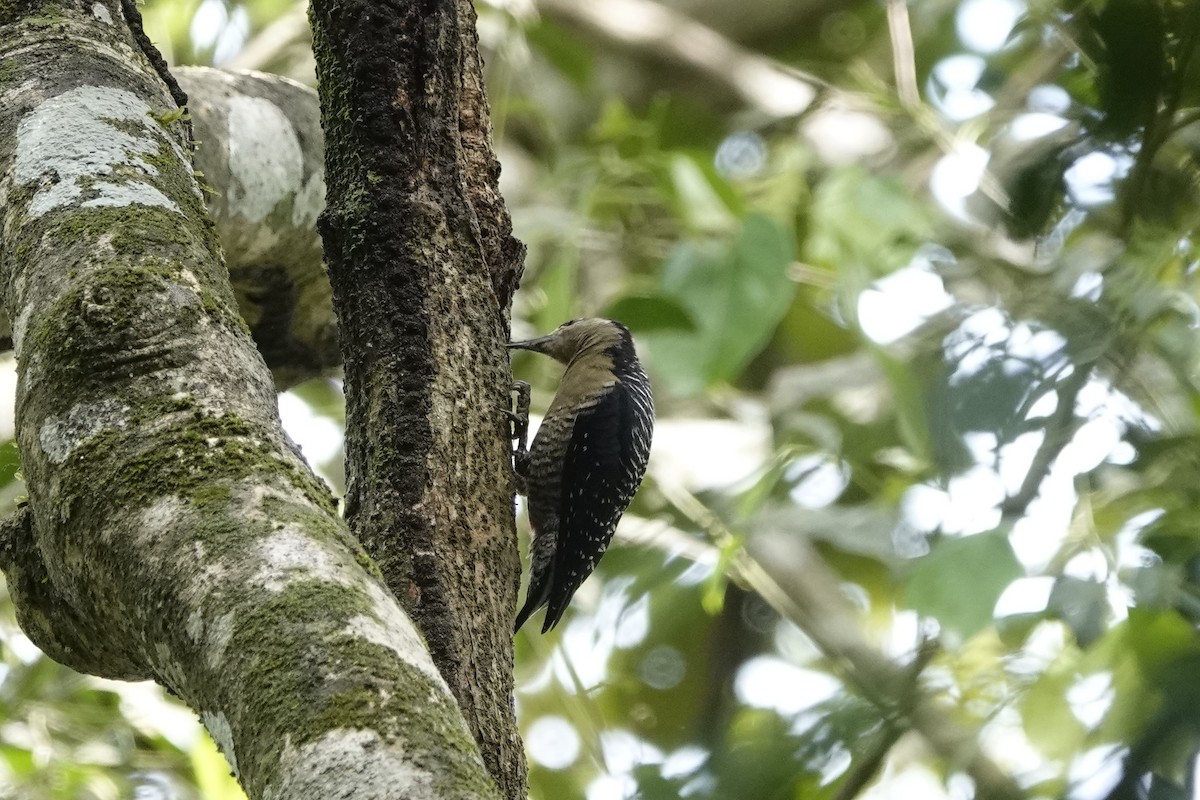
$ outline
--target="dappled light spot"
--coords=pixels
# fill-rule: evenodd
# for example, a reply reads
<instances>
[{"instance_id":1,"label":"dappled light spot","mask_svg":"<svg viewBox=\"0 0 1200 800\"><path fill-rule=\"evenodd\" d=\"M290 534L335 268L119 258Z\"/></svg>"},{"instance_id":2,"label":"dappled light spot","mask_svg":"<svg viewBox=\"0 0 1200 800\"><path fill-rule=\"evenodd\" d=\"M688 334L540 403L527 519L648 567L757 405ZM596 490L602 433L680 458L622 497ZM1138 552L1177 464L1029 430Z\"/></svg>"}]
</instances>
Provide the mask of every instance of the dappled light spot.
<instances>
[{"instance_id":1,"label":"dappled light spot","mask_svg":"<svg viewBox=\"0 0 1200 800\"><path fill-rule=\"evenodd\" d=\"M963 222L973 222L974 218L967 210L966 199L978 189L989 158L988 152L976 144L960 143L940 158L930 173L929 184L931 193L940 206L953 217Z\"/></svg>"},{"instance_id":2,"label":"dappled light spot","mask_svg":"<svg viewBox=\"0 0 1200 800\"><path fill-rule=\"evenodd\" d=\"M960 122L977 116L991 109L995 102L993 98L978 86L986 68L986 62L977 55L955 54L942 59L935 64L930 74L926 89L930 103L951 121Z\"/></svg>"},{"instance_id":3,"label":"dappled light spot","mask_svg":"<svg viewBox=\"0 0 1200 800\"><path fill-rule=\"evenodd\" d=\"M1017 115L1004 131L1005 137L1017 142L1025 142L1042 138L1062 129L1068 125L1068 120L1055 114L1036 112Z\"/></svg>"},{"instance_id":4,"label":"dappled light spot","mask_svg":"<svg viewBox=\"0 0 1200 800\"><path fill-rule=\"evenodd\" d=\"M676 687L683 679L686 673L686 663L682 655L676 648L663 644L652 647L639 662L638 675L646 685L659 690L667 690Z\"/></svg>"},{"instance_id":5,"label":"dappled light spot","mask_svg":"<svg viewBox=\"0 0 1200 800\"><path fill-rule=\"evenodd\" d=\"M543 767L553 770L562 770L572 765L580 754L580 739L573 726L561 716L542 716L529 726L525 738L526 744L533 759Z\"/></svg>"},{"instance_id":6,"label":"dappled light spot","mask_svg":"<svg viewBox=\"0 0 1200 800\"><path fill-rule=\"evenodd\" d=\"M1098 726L1110 709L1115 698L1112 673L1108 671L1087 675L1082 677L1067 690L1066 697L1072 712L1079 721L1088 728L1094 728Z\"/></svg>"},{"instance_id":7,"label":"dappled light spot","mask_svg":"<svg viewBox=\"0 0 1200 800\"><path fill-rule=\"evenodd\" d=\"M766 144L761 136L752 131L739 131L728 136L718 145L714 160L717 170L730 179L737 180L754 177L766 166L767 154Z\"/></svg>"},{"instance_id":8,"label":"dappled light spot","mask_svg":"<svg viewBox=\"0 0 1200 800\"><path fill-rule=\"evenodd\" d=\"M822 160L830 164L843 165L852 164L883 153L896 143L892 132L873 115L849 108L835 107L823 108L813 113L803 126L803 133L807 137Z\"/></svg>"},{"instance_id":9,"label":"dappled light spot","mask_svg":"<svg viewBox=\"0 0 1200 800\"><path fill-rule=\"evenodd\" d=\"M743 664L738 671L734 686L734 690L740 700L750 706L773 709L782 714L795 714L813 707L832 698L841 689L841 683L827 673L798 667L779 658L768 656L759 656Z\"/></svg>"},{"instance_id":10,"label":"dappled light spot","mask_svg":"<svg viewBox=\"0 0 1200 800\"><path fill-rule=\"evenodd\" d=\"M1105 797L1121 778L1123 759L1128 748L1115 744L1107 744L1084 751L1071 760L1067 775L1071 786L1066 796L1070 800L1092 800Z\"/></svg>"},{"instance_id":11,"label":"dappled light spot","mask_svg":"<svg viewBox=\"0 0 1200 800\"><path fill-rule=\"evenodd\" d=\"M1124 176L1133 165L1133 158L1129 154L1119 153L1092 152L1085 155L1073 163L1066 171L1064 175L1070 197L1075 204L1085 209L1095 208L1111 202L1115 199L1115 182Z\"/></svg>"},{"instance_id":12,"label":"dappled light spot","mask_svg":"<svg viewBox=\"0 0 1200 800\"><path fill-rule=\"evenodd\" d=\"M603 732L600 737L603 754L603 762L611 773L618 775L625 774L642 765L661 763L664 757L662 750L640 737L627 730L615 728Z\"/></svg>"},{"instance_id":13,"label":"dappled light spot","mask_svg":"<svg viewBox=\"0 0 1200 800\"><path fill-rule=\"evenodd\" d=\"M957 32L961 42L971 50L981 53L991 53L1002 49L1008 41L1010 34L1018 20L1026 10L1026 4L1017 0L965 0L958 8L955 19Z\"/></svg>"},{"instance_id":14,"label":"dappled light spot","mask_svg":"<svg viewBox=\"0 0 1200 800\"><path fill-rule=\"evenodd\" d=\"M619 648L631 648L640 644L645 638L649 630L649 596L642 595L631 602L622 609L620 613L614 638L614 645Z\"/></svg>"},{"instance_id":15,"label":"dappled light spot","mask_svg":"<svg viewBox=\"0 0 1200 800\"><path fill-rule=\"evenodd\" d=\"M993 615L998 618L1028 614L1037 614L1045 610L1054 584L1054 578L1047 576L1019 578L1010 583L997 600Z\"/></svg>"},{"instance_id":16,"label":"dappled light spot","mask_svg":"<svg viewBox=\"0 0 1200 800\"><path fill-rule=\"evenodd\" d=\"M692 745L679 748L668 755L664 760L661 767L661 772L664 777L669 778L682 777L693 773L700 769L709 758L709 753L704 748Z\"/></svg>"},{"instance_id":17,"label":"dappled light spot","mask_svg":"<svg viewBox=\"0 0 1200 800\"><path fill-rule=\"evenodd\" d=\"M858 323L867 337L879 344L889 344L897 341L913 331L932 316L951 307L955 300L946 292L941 278L925 264L914 264L878 280L859 296L857 307Z\"/></svg>"},{"instance_id":18,"label":"dappled light spot","mask_svg":"<svg viewBox=\"0 0 1200 800\"><path fill-rule=\"evenodd\" d=\"M239 53L246 42L250 28L250 19L245 6L238 4L230 11L227 5L219 0L204 0L197 8L193 16L190 28L191 37L199 48L213 48L212 60L214 64L219 64L228 60Z\"/></svg>"},{"instance_id":19,"label":"dappled light spot","mask_svg":"<svg viewBox=\"0 0 1200 800\"><path fill-rule=\"evenodd\" d=\"M819 508L827 506L836 501L848 484L850 477L850 470L845 464L825 454L810 454L796 459L785 469L784 478L792 485L788 494L790 499L798 505L807 508Z\"/></svg>"},{"instance_id":20,"label":"dappled light spot","mask_svg":"<svg viewBox=\"0 0 1200 800\"><path fill-rule=\"evenodd\" d=\"M626 800L636 795L638 785L635 779L630 775L613 775L609 774L600 776L588 784L586 792L586 800Z\"/></svg>"}]
</instances>

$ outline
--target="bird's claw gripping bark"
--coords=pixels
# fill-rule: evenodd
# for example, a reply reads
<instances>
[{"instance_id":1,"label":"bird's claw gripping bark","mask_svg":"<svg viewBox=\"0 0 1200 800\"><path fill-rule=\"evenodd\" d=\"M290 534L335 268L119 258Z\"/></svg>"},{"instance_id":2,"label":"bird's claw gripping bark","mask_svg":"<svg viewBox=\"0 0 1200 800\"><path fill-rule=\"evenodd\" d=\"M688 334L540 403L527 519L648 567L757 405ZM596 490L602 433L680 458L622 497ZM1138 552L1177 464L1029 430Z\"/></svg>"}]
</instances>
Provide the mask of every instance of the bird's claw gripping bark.
<instances>
[{"instance_id":1,"label":"bird's claw gripping bark","mask_svg":"<svg viewBox=\"0 0 1200 800\"><path fill-rule=\"evenodd\" d=\"M508 412L511 428L511 439L517 443L513 453L513 475L517 493L521 495L526 495L526 477L530 458L528 448L529 409L531 392L529 383L524 381L514 381L511 391L517 395L512 411Z\"/></svg>"}]
</instances>

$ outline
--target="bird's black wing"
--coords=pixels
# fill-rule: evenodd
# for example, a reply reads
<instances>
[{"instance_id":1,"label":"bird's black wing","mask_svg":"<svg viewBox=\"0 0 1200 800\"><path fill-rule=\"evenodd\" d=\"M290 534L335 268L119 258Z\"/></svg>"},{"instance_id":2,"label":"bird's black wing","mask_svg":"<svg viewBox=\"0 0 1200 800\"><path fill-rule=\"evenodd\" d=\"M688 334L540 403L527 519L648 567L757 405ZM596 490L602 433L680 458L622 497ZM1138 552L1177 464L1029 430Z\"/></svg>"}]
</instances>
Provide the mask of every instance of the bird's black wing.
<instances>
[{"instance_id":1,"label":"bird's black wing","mask_svg":"<svg viewBox=\"0 0 1200 800\"><path fill-rule=\"evenodd\" d=\"M626 383L618 383L593 406L578 414L565 456L562 486L560 525L555 553L554 575L549 594L543 633L557 624L575 591L592 571L609 544L618 521L635 493L645 469L648 444L635 446L634 436L641 434L635 399Z\"/></svg>"}]
</instances>

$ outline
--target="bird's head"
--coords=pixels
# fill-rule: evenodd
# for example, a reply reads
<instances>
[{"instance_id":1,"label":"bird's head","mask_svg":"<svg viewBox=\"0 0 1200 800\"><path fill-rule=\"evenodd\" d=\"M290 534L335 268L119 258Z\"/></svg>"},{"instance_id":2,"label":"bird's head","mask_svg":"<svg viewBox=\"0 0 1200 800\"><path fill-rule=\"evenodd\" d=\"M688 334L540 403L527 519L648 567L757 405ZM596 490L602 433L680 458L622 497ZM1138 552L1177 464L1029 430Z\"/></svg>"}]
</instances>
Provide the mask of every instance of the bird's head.
<instances>
[{"instance_id":1,"label":"bird's head","mask_svg":"<svg viewBox=\"0 0 1200 800\"><path fill-rule=\"evenodd\" d=\"M530 350L548 355L567 365L579 355L587 352L604 351L630 341L629 330L619 322L598 318L584 318L565 322L552 332L544 336L528 340L509 343L507 348Z\"/></svg>"}]
</instances>

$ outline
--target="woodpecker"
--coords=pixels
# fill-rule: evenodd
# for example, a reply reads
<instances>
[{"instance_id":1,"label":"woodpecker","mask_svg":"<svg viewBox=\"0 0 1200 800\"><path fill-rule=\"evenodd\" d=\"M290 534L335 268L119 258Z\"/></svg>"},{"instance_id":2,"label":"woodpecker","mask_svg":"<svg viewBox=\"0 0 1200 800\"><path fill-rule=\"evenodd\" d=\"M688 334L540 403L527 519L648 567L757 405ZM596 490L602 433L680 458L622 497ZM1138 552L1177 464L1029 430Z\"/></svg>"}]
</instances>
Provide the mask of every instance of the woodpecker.
<instances>
[{"instance_id":1,"label":"woodpecker","mask_svg":"<svg viewBox=\"0 0 1200 800\"><path fill-rule=\"evenodd\" d=\"M507 344L508 348L544 353L566 365L564 376L530 448L526 449L520 419L517 424L518 444L514 459L519 492L527 496L533 539L531 550L531 576L525 603L516 618L514 632L538 609L547 605L543 634L557 625L576 590L593 570L609 544L619 520L642 481L649 457L654 419L654 407L649 380L636 354L629 330L619 322L589 317L566 322L547 336ZM518 416L528 411L528 384L518 402Z\"/></svg>"}]
</instances>

